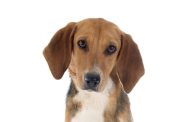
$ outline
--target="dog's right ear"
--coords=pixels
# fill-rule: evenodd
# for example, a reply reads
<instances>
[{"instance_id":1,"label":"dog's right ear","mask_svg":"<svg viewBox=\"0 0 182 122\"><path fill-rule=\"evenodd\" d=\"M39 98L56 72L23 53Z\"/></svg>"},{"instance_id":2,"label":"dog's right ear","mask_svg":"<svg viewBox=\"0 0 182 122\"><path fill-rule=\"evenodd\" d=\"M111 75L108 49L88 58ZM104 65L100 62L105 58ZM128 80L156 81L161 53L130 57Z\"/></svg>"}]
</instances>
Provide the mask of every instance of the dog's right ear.
<instances>
[{"instance_id":1,"label":"dog's right ear","mask_svg":"<svg viewBox=\"0 0 182 122\"><path fill-rule=\"evenodd\" d=\"M76 23L72 22L63 28L59 30L58 30L52 38L49 44L45 48L43 52L45 58L48 64L52 74L56 79L60 79L61 78L68 67L70 63L71 58L72 46L72 42L74 37L75 27Z\"/></svg>"}]
</instances>

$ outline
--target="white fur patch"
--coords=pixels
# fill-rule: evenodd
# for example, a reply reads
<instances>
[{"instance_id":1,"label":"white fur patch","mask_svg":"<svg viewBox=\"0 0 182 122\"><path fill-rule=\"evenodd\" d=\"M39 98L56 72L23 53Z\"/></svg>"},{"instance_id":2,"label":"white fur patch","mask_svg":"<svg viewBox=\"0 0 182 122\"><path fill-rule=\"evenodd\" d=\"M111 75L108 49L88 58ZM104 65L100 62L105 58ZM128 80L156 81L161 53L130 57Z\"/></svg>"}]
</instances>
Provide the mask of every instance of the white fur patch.
<instances>
[{"instance_id":1,"label":"white fur patch","mask_svg":"<svg viewBox=\"0 0 182 122\"><path fill-rule=\"evenodd\" d=\"M102 92L96 92L92 91L90 92L86 90L78 90L79 92L74 98L75 101L81 102L82 107L81 108L71 120L71 122L104 122L104 116L103 118L104 111L108 102L109 91L110 92L111 92L114 86L113 82L110 78L105 88Z\"/></svg>"}]
</instances>

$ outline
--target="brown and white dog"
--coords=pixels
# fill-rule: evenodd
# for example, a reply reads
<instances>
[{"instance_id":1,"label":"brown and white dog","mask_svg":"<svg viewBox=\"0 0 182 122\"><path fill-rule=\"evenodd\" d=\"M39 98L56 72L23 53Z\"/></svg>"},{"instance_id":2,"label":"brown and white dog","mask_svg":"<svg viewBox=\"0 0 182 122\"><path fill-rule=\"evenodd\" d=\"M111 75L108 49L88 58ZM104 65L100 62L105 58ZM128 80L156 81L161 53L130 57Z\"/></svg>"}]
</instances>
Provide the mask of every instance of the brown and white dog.
<instances>
[{"instance_id":1,"label":"brown and white dog","mask_svg":"<svg viewBox=\"0 0 182 122\"><path fill-rule=\"evenodd\" d=\"M110 22L103 19L98 18L98 19L93 18L91 19L86 19L79 22L72 22L67 25L63 28L57 31L46 48L44 50L44 55L47 61L52 74L56 79L60 79L63 75L66 70L69 69L70 76L72 80L67 96L66 105L66 111L65 122L132 122L132 117L130 109L130 105L129 100L127 95L133 88L137 82L144 73L144 68L141 56L137 46L130 36L122 31L114 24Z\"/></svg>"}]
</instances>

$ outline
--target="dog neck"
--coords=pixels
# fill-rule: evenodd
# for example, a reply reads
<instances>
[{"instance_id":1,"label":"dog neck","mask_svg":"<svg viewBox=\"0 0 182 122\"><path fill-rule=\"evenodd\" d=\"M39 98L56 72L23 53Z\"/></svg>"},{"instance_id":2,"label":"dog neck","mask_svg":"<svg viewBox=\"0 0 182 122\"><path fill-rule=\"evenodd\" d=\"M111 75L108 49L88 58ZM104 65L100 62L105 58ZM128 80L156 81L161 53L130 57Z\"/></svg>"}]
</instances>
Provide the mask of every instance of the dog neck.
<instances>
[{"instance_id":1,"label":"dog neck","mask_svg":"<svg viewBox=\"0 0 182 122\"><path fill-rule=\"evenodd\" d=\"M118 114L122 112L121 111L129 110L129 101L126 93L124 92L120 89L118 87L112 79L110 78L104 90L101 92L90 91L78 89L74 84L72 80L70 87L70 88L68 92L67 99L67 105L66 103L67 110L70 114L70 122L94 122L92 121L99 122L120 122L119 119L121 118L117 117L119 118L115 117L120 115Z\"/></svg>"}]
</instances>

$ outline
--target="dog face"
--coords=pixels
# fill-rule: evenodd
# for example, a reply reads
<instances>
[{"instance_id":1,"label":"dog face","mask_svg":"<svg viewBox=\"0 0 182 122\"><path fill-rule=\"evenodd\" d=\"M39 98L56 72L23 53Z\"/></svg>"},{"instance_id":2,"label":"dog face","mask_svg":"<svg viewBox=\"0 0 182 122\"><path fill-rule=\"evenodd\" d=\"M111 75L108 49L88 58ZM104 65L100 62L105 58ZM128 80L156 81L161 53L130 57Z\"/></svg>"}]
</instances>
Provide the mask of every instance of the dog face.
<instances>
[{"instance_id":1,"label":"dog face","mask_svg":"<svg viewBox=\"0 0 182 122\"><path fill-rule=\"evenodd\" d=\"M76 77L74 81L77 87L81 88L82 89L91 89L97 91L101 91L104 89L112 70L116 63L117 58L121 45L121 37L120 33L121 33L115 25L109 22L105 21L101 19L96 20L94 19L88 19L90 20L85 20L78 23L74 34L73 45L72 57L71 59L70 70L74 71L76 73Z\"/></svg>"},{"instance_id":2,"label":"dog face","mask_svg":"<svg viewBox=\"0 0 182 122\"><path fill-rule=\"evenodd\" d=\"M67 68L69 68L70 74L73 80L76 87L80 89L87 90L102 91L105 87L109 78L116 79L115 77L118 77L122 83L126 92L130 92L133 87L142 75L143 75L144 71L142 60L137 46L132 40L130 36L119 30L119 28L114 24L103 19L88 19L75 23L69 23L66 27L59 30L53 37L51 41L44 51L44 55L48 63L50 68L53 75L56 79L60 79L64 73Z\"/></svg>"}]
</instances>

